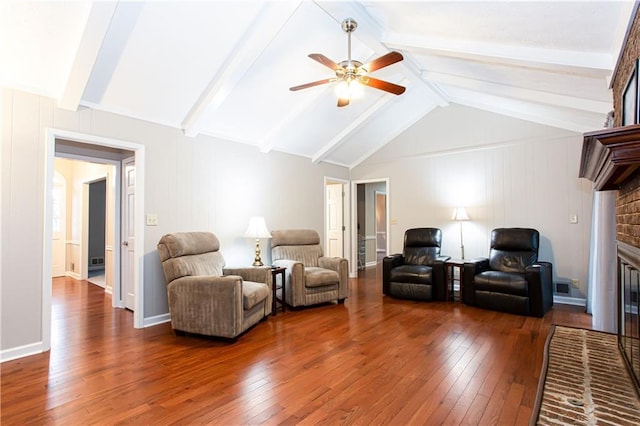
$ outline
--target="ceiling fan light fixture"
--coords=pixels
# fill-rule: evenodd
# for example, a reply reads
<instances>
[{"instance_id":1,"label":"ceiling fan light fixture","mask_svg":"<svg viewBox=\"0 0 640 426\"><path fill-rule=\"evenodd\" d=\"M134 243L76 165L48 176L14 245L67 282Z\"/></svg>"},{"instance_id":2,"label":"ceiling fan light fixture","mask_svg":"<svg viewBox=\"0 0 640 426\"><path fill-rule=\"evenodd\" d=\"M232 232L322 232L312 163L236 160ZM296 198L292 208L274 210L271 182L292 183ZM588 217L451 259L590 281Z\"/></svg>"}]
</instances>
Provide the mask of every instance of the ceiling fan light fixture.
<instances>
[{"instance_id":1,"label":"ceiling fan light fixture","mask_svg":"<svg viewBox=\"0 0 640 426\"><path fill-rule=\"evenodd\" d=\"M335 77L308 83L292 87L288 90L295 91L338 81L336 89L338 97L338 107L343 107L348 105L351 99L357 98L363 91L362 86L367 86L397 95L404 93L405 87L392 83L370 77L369 73L401 61L404 57L398 52L392 51L365 64L351 58L351 34L357 27L357 22L351 18L347 18L342 23L342 28L348 37L348 59L337 63L319 53L312 53L307 56L334 71Z\"/></svg>"},{"instance_id":2,"label":"ceiling fan light fixture","mask_svg":"<svg viewBox=\"0 0 640 426\"><path fill-rule=\"evenodd\" d=\"M343 80L337 85L335 90L336 94L339 98L344 99L351 100L360 98L363 94L363 88L361 83L356 79L351 80Z\"/></svg>"}]
</instances>

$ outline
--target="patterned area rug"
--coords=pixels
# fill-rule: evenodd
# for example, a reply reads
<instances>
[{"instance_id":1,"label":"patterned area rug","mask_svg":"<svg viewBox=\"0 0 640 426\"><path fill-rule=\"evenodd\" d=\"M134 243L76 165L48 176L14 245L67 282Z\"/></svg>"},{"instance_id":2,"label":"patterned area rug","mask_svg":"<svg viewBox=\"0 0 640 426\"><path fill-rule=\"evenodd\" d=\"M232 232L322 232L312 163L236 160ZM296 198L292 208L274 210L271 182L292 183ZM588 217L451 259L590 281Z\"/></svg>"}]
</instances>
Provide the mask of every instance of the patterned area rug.
<instances>
[{"instance_id":1,"label":"patterned area rug","mask_svg":"<svg viewBox=\"0 0 640 426\"><path fill-rule=\"evenodd\" d=\"M640 402L617 345L617 336L612 334L553 325L545 349L545 356L538 388L538 393L530 424L545 425L640 425Z\"/></svg>"}]
</instances>

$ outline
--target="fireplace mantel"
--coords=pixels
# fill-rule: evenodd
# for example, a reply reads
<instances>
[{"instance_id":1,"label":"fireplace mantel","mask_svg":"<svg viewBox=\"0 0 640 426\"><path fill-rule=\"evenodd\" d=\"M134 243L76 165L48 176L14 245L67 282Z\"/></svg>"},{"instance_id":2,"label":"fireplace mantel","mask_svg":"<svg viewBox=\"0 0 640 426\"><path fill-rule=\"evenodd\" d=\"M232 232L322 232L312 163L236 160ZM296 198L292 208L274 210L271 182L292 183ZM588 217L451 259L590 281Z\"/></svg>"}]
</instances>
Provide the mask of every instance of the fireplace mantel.
<instances>
[{"instance_id":1,"label":"fireplace mantel","mask_svg":"<svg viewBox=\"0 0 640 426\"><path fill-rule=\"evenodd\" d=\"M619 127L584 133L584 137L579 175L594 182L596 190L617 190L624 181L640 167L640 124L627 126Z\"/></svg>"}]
</instances>

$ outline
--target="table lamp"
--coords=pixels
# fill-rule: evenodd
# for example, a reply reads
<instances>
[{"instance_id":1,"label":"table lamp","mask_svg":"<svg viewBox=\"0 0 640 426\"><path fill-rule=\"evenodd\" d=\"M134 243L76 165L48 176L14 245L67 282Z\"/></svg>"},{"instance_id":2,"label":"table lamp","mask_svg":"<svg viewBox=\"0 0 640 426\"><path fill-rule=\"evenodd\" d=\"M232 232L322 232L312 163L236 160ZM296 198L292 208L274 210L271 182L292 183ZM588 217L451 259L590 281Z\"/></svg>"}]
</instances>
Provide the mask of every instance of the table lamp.
<instances>
[{"instance_id":1,"label":"table lamp","mask_svg":"<svg viewBox=\"0 0 640 426\"><path fill-rule=\"evenodd\" d=\"M262 217L255 216L250 218L249 224L247 229L243 237L250 238L255 238L255 256L253 266L263 266L263 263L261 259L260 240L262 238L271 238L271 235L266 226L265 219Z\"/></svg>"}]
</instances>

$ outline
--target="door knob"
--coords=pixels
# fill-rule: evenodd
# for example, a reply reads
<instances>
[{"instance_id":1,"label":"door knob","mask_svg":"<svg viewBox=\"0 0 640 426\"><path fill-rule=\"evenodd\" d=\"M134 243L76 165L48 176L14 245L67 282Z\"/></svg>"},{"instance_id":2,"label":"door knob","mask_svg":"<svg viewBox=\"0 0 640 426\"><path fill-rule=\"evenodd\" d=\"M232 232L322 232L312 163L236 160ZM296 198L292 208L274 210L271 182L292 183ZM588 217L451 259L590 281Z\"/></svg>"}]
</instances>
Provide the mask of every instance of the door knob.
<instances>
[{"instance_id":1,"label":"door knob","mask_svg":"<svg viewBox=\"0 0 640 426\"><path fill-rule=\"evenodd\" d=\"M128 241L125 241L121 244L124 246L128 246Z\"/></svg>"}]
</instances>

